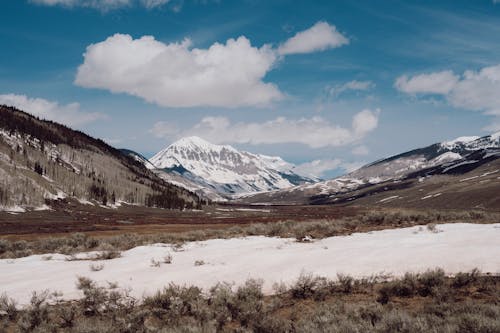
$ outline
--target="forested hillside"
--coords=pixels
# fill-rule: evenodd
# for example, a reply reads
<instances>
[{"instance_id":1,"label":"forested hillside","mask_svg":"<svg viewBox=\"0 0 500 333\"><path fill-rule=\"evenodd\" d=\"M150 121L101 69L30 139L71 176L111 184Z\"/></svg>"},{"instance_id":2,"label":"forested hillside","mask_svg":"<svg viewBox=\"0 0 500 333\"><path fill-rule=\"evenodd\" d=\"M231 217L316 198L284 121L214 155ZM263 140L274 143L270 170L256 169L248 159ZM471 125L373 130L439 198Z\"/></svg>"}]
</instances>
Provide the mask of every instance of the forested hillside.
<instances>
[{"instance_id":1,"label":"forested hillside","mask_svg":"<svg viewBox=\"0 0 500 333\"><path fill-rule=\"evenodd\" d=\"M41 120L12 107L0 106L0 209L15 208L20 209L45 207L52 200L70 197L85 203L91 203L110 206L125 203L166 208L199 208L201 204L200 199L194 194L186 190L165 182L148 170L140 163L102 141L54 122Z\"/></svg>"}]
</instances>

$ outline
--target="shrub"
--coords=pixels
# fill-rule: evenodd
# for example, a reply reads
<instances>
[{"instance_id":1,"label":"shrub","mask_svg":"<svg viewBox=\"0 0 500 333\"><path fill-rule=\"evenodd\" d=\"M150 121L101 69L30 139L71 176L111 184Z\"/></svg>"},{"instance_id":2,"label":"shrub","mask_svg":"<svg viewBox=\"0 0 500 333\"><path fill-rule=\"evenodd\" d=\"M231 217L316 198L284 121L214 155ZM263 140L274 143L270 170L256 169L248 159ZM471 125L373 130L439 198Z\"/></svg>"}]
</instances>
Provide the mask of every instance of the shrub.
<instances>
[{"instance_id":1,"label":"shrub","mask_svg":"<svg viewBox=\"0 0 500 333\"><path fill-rule=\"evenodd\" d=\"M167 255L163 257L163 263L167 264L171 264L172 262L172 256L171 254L167 254Z\"/></svg>"},{"instance_id":2,"label":"shrub","mask_svg":"<svg viewBox=\"0 0 500 333\"><path fill-rule=\"evenodd\" d=\"M434 290L441 287L445 285L446 279L446 275L442 269L436 269L434 270L426 271L418 276L418 283L420 284L418 292L421 296L428 296L433 294Z\"/></svg>"},{"instance_id":3,"label":"shrub","mask_svg":"<svg viewBox=\"0 0 500 333\"><path fill-rule=\"evenodd\" d=\"M231 303L230 308L232 318L239 320L243 326L247 327L256 322L260 317L263 310L263 298L262 287L263 281L250 279L246 281L244 285L239 287L238 288Z\"/></svg>"},{"instance_id":4,"label":"shrub","mask_svg":"<svg viewBox=\"0 0 500 333\"><path fill-rule=\"evenodd\" d=\"M15 320L17 316L18 312L18 311L16 307L16 302L12 299L8 298L6 294L2 294L0 297L0 313L5 313L6 317L10 320Z\"/></svg>"},{"instance_id":5,"label":"shrub","mask_svg":"<svg viewBox=\"0 0 500 333\"><path fill-rule=\"evenodd\" d=\"M107 294L105 289L97 286L95 282L85 277L78 277L77 288L83 292L83 297L80 301L83 310L86 315L95 315L100 314L107 299Z\"/></svg>"},{"instance_id":6,"label":"shrub","mask_svg":"<svg viewBox=\"0 0 500 333\"><path fill-rule=\"evenodd\" d=\"M194 266L200 266L205 265L205 262L202 260L197 260L194 262Z\"/></svg>"},{"instance_id":7,"label":"shrub","mask_svg":"<svg viewBox=\"0 0 500 333\"><path fill-rule=\"evenodd\" d=\"M478 279L480 275L480 271L478 269L474 269L470 272L468 272L464 273L460 272L455 275L453 280L452 285L455 288L462 288L474 283L477 282Z\"/></svg>"},{"instance_id":8,"label":"shrub","mask_svg":"<svg viewBox=\"0 0 500 333\"><path fill-rule=\"evenodd\" d=\"M104 268L104 264L92 264L89 266L91 271L95 272L100 271Z\"/></svg>"},{"instance_id":9,"label":"shrub","mask_svg":"<svg viewBox=\"0 0 500 333\"><path fill-rule=\"evenodd\" d=\"M31 332L40 326L49 324L50 320L49 315L49 310L47 302L48 294L47 290L39 294L35 292L32 295L29 306L23 311L21 316L18 321L18 326L21 332Z\"/></svg>"},{"instance_id":10,"label":"shrub","mask_svg":"<svg viewBox=\"0 0 500 333\"><path fill-rule=\"evenodd\" d=\"M101 251L96 254L92 259L95 260L109 260L121 257L121 253L120 251L112 250L104 250L106 251Z\"/></svg>"},{"instance_id":11,"label":"shrub","mask_svg":"<svg viewBox=\"0 0 500 333\"><path fill-rule=\"evenodd\" d=\"M341 292L346 293L351 293L353 290L353 286L354 280L355 279L350 276L342 274L337 274L338 284L339 282Z\"/></svg>"},{"instance_id":12,"label":"shrub","mask_svg":"<svg viewBox=\"0 0 500 333\"><path fill-rule=\"evenodd\" d=\"M301 274L295 283L291 288L292 297L299 299L303 299L308 298L313 296L318 283L318 279L311 274L301 273Z\"/></svg>"}]
</instances>

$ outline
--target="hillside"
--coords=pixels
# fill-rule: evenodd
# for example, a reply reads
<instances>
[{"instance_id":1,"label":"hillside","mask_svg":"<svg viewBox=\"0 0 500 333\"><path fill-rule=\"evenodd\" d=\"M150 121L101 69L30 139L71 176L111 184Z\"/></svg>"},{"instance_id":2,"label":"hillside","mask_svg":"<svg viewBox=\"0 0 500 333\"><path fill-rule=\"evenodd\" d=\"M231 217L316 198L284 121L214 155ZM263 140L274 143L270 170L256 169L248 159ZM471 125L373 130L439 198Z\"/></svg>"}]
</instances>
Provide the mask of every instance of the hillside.
<instances>
[{"instance_id":1,"label":"hillside","mask_svg":"<svg viewBox=\"0 0 500 333\"><path fill-rule=\"evenodd\" d=\"M18 211L29 209L49 209L52 201L66 198L77 200L84 204L90 204L115 207L123 203L166 208L192 208L200 206L200 199L194 194L186 190L164 182L140 163L100 140L51 121L41 120L12 107L0 106L0 209Z\"/></svg>"},{"instance_id":2,"label":"hillside","mask_svg":"<svg viewBox=\"0 0 500 333\"><path fill-rule=\"evenodd\" d=\"M421 208L484 208L498 210L500 209L500 147L500 134L496 133L485 137L462 137L455 140L442 142L393 156L367 165L346 175L330 180L310 185L299 186L289 189L259 194L242 198L243 203L305 204L347 204Z\"/></svg>"}]
</instances>

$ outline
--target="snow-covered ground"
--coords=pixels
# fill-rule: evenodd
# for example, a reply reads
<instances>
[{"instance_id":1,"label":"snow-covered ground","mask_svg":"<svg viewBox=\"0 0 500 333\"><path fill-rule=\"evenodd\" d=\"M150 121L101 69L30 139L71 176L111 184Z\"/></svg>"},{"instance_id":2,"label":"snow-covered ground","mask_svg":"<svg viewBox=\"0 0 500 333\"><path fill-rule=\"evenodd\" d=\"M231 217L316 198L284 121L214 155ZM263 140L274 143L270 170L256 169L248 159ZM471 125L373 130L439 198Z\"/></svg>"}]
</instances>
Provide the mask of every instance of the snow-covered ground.
<instances>
[{"instance_id":1,"label":"snow-covered ground","mask_svg":"<svg viewBox=\"0 0 500 333\"><path fill-rule=\"evenodd\" d=\"M397 276L409 271L415 272L441 267L449 274L478 268L483 272L500 273L500 223L483 225L475 224L439 224L434 231L421 227L387 230L334 237L307 243L299 243L292 239L269 238L260 236L188 243L179 250L169 245L159 244L138 247L122 253L121 258L97 262L93 261L67 261L64 255L37 255L24 258L0 260L0 294L6 293L23 305L28 301L32 291L46 289L63 292L64 298L69 299L81 296L75 288L76 276L86 276L106 286L108 282L117 282L122 287L130 288L133 296L140 297L154 292L171 282L208 288L221 281L234 282L237 286L249 278L259 278L264 280L264 291L271 292L273 282L291 283L303 272L334 278L338 272L360 277L383 273ZM173 259L173 263L153 267L151 259L161 261L169 252ZM90 264L104 264L104 269L96 272L90 270ZM194 265L195 261L204 261L204 265Z\"/></svg>"}]
</instances>

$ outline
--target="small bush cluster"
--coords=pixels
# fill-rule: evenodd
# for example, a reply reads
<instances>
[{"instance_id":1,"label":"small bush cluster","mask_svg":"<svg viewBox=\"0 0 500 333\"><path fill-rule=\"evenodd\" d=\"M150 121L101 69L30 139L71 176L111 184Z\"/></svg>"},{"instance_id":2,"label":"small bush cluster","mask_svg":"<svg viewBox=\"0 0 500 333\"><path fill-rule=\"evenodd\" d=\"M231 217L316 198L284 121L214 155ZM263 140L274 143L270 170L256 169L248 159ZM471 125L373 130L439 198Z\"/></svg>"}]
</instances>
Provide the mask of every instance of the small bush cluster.
<instances>
[{"instance_id":1,"label":"small bush cluster","mask_svg":"<svg viewBox=\"0 0 500 333\"><path fill-rule=\"evenodd\" d=\"M229 332L434 332L500 332L500 306L497 298L500 282L500 277L483 276L476 270L449 278L445 277L440 269L419 274L407 274L400 279L382 283L376 278L358 280L340 274L335 281L303 274L290 287L278 286L279 292L273 296L265 296L262 291L262 281L250 280L237 288L222 282L205 292L195 286L180 286L171 284L155 294L138 301L113 283L106 288L83 276L78 279L77 286L84 297L74 302L61 302L47 293L34 294L28 307L21 310L4 295L0 297L0 326L19 332ZM394 297L412 298L421 305L414 307L406 307L400 303L382 304L376 301L376 290ZM483 279L494 289L494 294L477 294ZM438 289L452 295L447 301L435 301Z\"/></svg>"}]
</instances>

